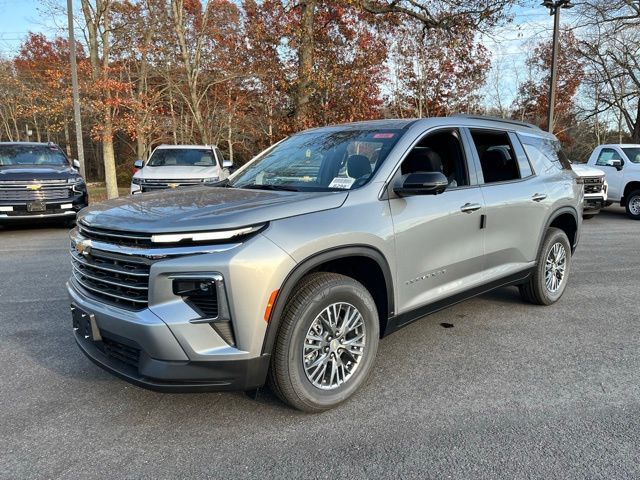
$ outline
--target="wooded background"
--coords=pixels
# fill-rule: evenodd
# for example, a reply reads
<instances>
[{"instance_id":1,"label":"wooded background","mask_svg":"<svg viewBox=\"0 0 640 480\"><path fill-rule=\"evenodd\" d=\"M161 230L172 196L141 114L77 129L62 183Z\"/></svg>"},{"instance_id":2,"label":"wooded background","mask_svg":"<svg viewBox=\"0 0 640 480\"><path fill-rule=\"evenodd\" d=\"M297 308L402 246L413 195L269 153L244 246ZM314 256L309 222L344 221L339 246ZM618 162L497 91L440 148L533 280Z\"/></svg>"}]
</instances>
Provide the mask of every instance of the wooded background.
<instances>
[{"instance_id":1,"label":"wooded background","mask_svg":"<svg viewBox=\"0 0 640 480\"><path fill-rule=\"evenodd\" d=\"M197 0L81 0L81 10L76 13L80 89L88 180L106 181L109 196L117 195L117 183L128 185L133 159L147 157L153 147L161 143L217 144L236 164L242 164L266 146L298 130L318 125L388 117L422 117L466 113L479 113L528 121L546 128L552 38L530 45L527 61L506 71L507 66L494 60L483 40L498 32L528 0L211 0L204 2ZM609 141L640 141L640 3L636 0L581 0L572 11L572 26L562 31L554 132L561 138L571 158L582 162L595 145ZM76 157L68 45L66 38L29 34L15 57L0 59L0 140L54 141L67 149L69 157ZM506 101L504 76L509 74L516 100Z\"/></svg>"}]
</instances>

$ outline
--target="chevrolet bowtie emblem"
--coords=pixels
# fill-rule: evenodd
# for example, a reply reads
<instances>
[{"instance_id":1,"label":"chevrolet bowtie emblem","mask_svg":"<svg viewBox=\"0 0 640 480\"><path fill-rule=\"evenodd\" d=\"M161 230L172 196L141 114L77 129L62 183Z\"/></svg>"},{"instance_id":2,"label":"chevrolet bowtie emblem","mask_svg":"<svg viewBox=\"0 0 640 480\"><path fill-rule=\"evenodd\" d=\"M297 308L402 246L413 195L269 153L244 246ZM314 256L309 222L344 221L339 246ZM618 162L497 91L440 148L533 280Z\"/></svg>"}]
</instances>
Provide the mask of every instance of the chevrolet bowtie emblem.
<instances>
[{"instance_id":1,"label":"chevrolet bowtie emblem","mask_svg":"<svg viewBox=\"0 0 640 480\"><path fill-rule=\"evenodd\" d=\"M42 185L38 184L31 184L26 186L26 189L31 190L40 190L42 187Z\"/></svg>"},{"instance_id":2,"label":"chevrolet bowtie emblem","mask_svg":"<svg viewBox=\"0 0 640 480\"><path fill-rule=\"evenodd\" d=\"M173 189L178 187L179 185L179 183L170 183L169 182L168 187Z\"/></svg>"},{"instance_id":3,"label":"chevrolet bowtie emblem","mask_svg":"<svg viewBox=\"0 0 640 480\"><path fill-rule=\"evenodd\" d=\"M88 256L90 254L91 248L91 240L83 240L76 243L75 244L75 249L77 253L84 256Z\"/></svg>"}]
</instances>

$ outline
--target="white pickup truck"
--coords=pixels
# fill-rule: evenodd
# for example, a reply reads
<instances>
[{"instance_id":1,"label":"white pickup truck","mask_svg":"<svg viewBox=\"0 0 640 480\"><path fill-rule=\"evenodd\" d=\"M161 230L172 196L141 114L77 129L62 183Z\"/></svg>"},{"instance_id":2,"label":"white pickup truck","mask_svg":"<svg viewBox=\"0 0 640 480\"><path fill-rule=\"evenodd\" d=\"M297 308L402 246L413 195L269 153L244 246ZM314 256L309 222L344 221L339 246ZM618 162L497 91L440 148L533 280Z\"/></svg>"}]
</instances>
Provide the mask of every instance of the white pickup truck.
<instances>
[{"instance_id":1,"label":"white pickup truck","mask_svg":"<svg viewBox=\"0 0 640 480\"><path fill-rule=\"evenodd\" d=\"M584 164L578 164L572 163L572 170L579 176L579 180L584 186L583 219L589 219L596 215L600 210L606 206L608 195L608 187L605 174L603 170Z\"/></svg>"},{"instance_id":2,"label":"white pickup truck","mask_svg":"<svg viewBox=\"0 0 640 480\"><path fill-rule=\"evenodd\" d=\"M609 188L607 204L618 203L625 208L629 217L635 220L640 220L640 144L610 144L598 146L593 152L587 163L590 166L602 169L605 173Z\"/></svg>"}]
</instances>

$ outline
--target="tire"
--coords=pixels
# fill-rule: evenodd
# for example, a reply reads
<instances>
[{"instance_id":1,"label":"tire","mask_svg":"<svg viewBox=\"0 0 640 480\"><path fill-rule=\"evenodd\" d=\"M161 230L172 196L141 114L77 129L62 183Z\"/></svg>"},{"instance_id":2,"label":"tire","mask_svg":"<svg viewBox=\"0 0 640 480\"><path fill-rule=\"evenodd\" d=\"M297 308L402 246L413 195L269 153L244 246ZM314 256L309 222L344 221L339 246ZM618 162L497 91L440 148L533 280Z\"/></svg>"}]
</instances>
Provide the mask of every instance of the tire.
<instances>
[{"instance_id":1,"label":"tire","mask_svg":"<svg viewBox=\"0 0 640 480\"><path fill-rule=\"evenodd\" d=\"M587 219L592 219L596 214L583 214L583 219L589 220Z\"/></svg>"},{"instance_id":2,"label":"tire","mask_svg":"<svg viewBox=\"0 0 640 480\"><path fill-rule=\"evenodd\" d=\"M640 220L640 190L635 190L630 193L626 198L626 212L629 217L634 220Z\"/></svg>"},{"instance_id":3,"label":"tire","mask_svg":"<svg viewBox=\"0 0 640 480\"><path fill-rule=\"evenodd\" d=\"M285 308L275 344L267 382L272 390L282 401L299 410L311 413L321 412L336 406L350 397L364 383L372 368L377 351L379 336L379 317L374 300L363 285L349 277L334 273L318 272L304 277L291 295ZM352 325L362 325L346 332L336 331L343 327L348 318L353 318ZM338 320L329 325L332 315L337 311ZM359 336L364 332L364 341L361 348ZM361 356L353 356L345 347ZM344 360L343 369L338 365ZM341 375L343 382L338 382Z\"/></svg>"},{"instance_id":4,"label":"tire","mask_svg":"<svg viewBox=\"0 0 640 480\"><path fill-rule=\"evenodd\" d=\"M539 252L535 268L527 282L519 287L521 296L528 302L539 305L551 305L560 299L566 287L571 268L571 246L567 236L561 229L551 227L548 230ZM564 252L564 262L556 262L552 250L561 259ZM562 277L557 281L561 265L563 265ZM550 284L547 283L546 273L550 274ZM547 269L548 262L550 269L549 273ZM554 284L553 276L556 280Z\"/></svg>"}]
</instances>

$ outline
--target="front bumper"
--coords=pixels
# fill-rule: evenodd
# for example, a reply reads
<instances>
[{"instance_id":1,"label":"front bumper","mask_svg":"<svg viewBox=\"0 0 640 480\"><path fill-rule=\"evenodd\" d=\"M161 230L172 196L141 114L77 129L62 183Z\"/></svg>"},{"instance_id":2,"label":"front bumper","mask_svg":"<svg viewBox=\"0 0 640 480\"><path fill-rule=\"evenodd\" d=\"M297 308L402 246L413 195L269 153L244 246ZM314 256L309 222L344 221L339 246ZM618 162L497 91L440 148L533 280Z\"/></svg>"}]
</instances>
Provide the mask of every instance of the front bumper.
<instances>
[{"instance_id":1,"label":"front bumper","mask_svg":"<svg viewBox=\"0 0 640 480\"><path fill-rule=\"evenodd\" d=\"M606 198L602 196L588 196L590 197L585 196L583 203L583 212L589 214L598 213L601 209L605 207L606 202Z\"/></svg>"},{"instance_id":2,"label":"front bumper","mask_svg":"<svg viewBox=\"0 0 640 480\"><path fill-rule=\"evenodd\" d=\"M81 351L94 363L109 372L137 386L161 392L192 392L234 390L252 390L264 384L270 360L269 355L231 360L220 360L194 361L190 360L165 323L148 310L140 312L109 312L108 308L83 300L72 284L66 284L70 296L75 339Z\"/></svg>"},{"instance_id":3,"label":"front bumper","mask_svg":"<svg viewBox=\"0 0 640 480\"><path fill-rule=\"evenodd\" d=\"M73 219L81 209L85 208L88 204L87 194L83 194L65 199L53 200L45 201L45 211L32 212L28 211L27 203L23 202L0 202L0 222L5 221L33 219L58 218L68 218Z\"/></svg>"}]
</instances>

